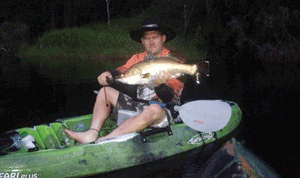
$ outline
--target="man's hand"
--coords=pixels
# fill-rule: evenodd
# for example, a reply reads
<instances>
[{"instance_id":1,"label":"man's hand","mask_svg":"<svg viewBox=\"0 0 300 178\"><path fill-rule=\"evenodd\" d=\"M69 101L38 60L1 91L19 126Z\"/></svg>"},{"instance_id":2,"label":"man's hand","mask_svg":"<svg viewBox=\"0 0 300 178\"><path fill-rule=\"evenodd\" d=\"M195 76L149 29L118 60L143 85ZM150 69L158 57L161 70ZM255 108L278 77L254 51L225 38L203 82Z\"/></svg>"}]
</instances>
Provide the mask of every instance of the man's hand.
<instances>
[{"instance_id":1,"label":"man's hand","mask_svg":"<svg viewBox=\"0 0 300 178\"><path fill-rule=\"evenodd\" d=\"M165 71L161 71L155 75L154 78L154 82L153 80L154 86L154 87L158 87L160 85L164 83L167 83L168 80L172 78L171 74Z\"/></svg>"},{"instance_id":2,"label":"man's hand","mask_svg":"<svg viewBox=\"0 0 300 178\"><path fill-rule=\"evenodd\" d=\"M100 75L99 75L97 79L98 79L99 84L103 86L107 86L108 85L107 81L107 77L108 78L112 79L113 78L110 72L106 71L107 72L104 72Z\"/></svg>"}]
</instances>

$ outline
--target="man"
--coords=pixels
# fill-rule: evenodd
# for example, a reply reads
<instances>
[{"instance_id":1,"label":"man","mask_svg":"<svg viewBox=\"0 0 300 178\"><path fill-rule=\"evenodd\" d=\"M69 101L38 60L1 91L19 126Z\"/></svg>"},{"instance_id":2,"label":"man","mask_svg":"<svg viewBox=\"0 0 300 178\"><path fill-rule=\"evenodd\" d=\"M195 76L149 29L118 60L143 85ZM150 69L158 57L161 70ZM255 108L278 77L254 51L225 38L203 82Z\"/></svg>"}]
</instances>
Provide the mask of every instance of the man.
<instances>
[{"instance_id":1,"label":"man","mask_svg":"<svg viewBox=\"0 0 300 178\"><path fill-rule=\"evenodd\" d=\"M80 143L86 143L94 141L98 138L98 134L104 122L109 115L112 108L114 108L114 112L119 109L124 109L129 110L140 111L140 114L125 121L107 136L99 138L101 140L107 139L129 133L140 131L150 126L161 127L167 126L169 122L166 116L171 114L156 104L152 104L148 106L144 106L144 104L134 101L133 101L131 97L113 88L108 86L107 78L111 78L125 72L128 69L135 64L146 59L150 61L151 56L158 57L170 56L170 51L164 47L164 43L172 40L175 36L175 32L171 29L160 24L157 19L148 19L144 21L141 29L131 32L130 37L135 41L143 44L145 48L144 52L133 55L126 63L126 64L114 70L103 72L98 78L98 82L103 86L100 90L95 103L93 113L92 121L90 129L84 132L76 132L66 129L65 131L68 136ZM177 79L171 79L171 75L165 72L161 72L155 77L154 84L154 89L151 89L144 85L133 87L132 92L133 97L148 100L158 99L166 103L170 102L179 95L183 87L183 83Z\"/></svg>"}]
</instances>

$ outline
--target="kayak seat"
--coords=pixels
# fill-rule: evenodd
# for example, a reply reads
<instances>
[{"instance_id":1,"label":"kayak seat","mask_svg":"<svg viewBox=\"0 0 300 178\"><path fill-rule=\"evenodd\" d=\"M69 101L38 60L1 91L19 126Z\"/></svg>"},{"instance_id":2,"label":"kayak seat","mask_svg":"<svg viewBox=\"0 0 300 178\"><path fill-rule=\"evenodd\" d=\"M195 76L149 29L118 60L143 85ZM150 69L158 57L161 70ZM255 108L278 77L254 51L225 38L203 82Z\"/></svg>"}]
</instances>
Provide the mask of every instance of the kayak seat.
<instances>
[{"instance_id":1,"label":"kayak seat","mask_svg":"<svg viewBox=\"0 0 300 178\"><path fill-rule=\"evenodd\" d=\"M168 126L163 128L149 127L151 128L144 130L146 131L140 131L139 133L141 137L142 142L145 142L143 143L147 142L147 141L146 137L157 134L157 133L161 133L166 132L168 135L169 136L173 135L173 133L170 127L171 126Z\"/></svg>"}]
</instances>

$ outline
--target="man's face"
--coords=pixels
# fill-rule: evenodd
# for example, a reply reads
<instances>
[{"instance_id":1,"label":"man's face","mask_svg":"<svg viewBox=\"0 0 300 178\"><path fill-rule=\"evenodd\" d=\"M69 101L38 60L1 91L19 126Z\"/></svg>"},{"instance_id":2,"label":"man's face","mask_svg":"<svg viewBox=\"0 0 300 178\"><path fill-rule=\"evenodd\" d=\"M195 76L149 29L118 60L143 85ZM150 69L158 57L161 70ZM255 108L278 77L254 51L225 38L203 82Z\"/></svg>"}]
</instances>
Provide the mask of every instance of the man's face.
<instances>
[{"instance_id":1,"label":"man's face","mask_svg":"<svg viewBox=\"0 0 300 178\"><path fill-rule=\"evenodd\" d=\"M145 49L148 53L150 52L154 54L155 56L160 55L163 48L163 45L166 39L166 37L165 35L161 35L158 31L147 31L149 32L145 32L144 36L141 39L142 43L145 47Z\"/></svg>"}]
</instances>

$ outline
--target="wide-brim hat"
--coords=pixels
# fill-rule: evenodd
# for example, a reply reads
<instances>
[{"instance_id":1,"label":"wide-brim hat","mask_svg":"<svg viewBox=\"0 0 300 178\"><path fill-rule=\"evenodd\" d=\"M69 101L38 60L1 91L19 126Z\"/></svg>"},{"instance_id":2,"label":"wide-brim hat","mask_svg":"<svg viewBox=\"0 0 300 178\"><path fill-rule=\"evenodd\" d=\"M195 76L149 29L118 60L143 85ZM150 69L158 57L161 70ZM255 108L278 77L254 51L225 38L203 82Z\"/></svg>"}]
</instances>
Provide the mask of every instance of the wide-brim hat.
<instances>
[{"instance_id":1,"label":"wide-brim hat","mask_svg":"<svg viewBox=\"0 0 300 178\"><path fill-rule=\"evenodd\" d=\"M158 19L156 18L147 18L143 23L140 29L131 31L130 33L130 37L135 41L141 43L142 43L141 39L144 32L149 31L159 31L166 35L166 39L165 43L175 38L176 34L176 32L170 27L162 25Z\"/></svg>"}]
</instances>

